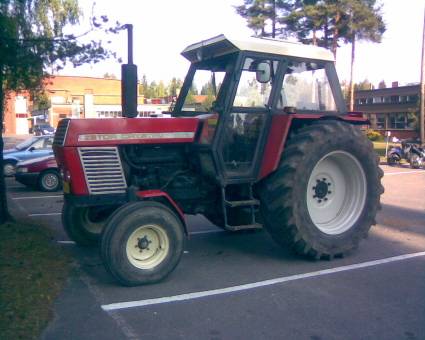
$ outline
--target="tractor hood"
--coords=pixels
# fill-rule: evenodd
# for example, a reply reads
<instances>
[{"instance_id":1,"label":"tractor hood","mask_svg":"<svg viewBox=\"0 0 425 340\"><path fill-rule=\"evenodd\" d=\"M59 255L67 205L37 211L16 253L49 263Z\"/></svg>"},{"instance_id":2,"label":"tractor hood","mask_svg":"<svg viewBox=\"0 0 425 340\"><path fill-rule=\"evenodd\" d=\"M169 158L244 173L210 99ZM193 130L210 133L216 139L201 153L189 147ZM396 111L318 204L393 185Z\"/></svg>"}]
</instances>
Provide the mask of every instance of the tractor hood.
<instances>
[{"instance_id":1,"label":"tractor hood","mask_svg":"<svg viewBox=\"0 0 425 340\"><path fill-rule=\"evenodd\" d=\"M54 146L88 146L130 144L152 144L175 143L192 143L195 139L200 120L196 118L113 118L111 119L65 119L61 121L55 135Z\"/></svg>"}]
</instances>

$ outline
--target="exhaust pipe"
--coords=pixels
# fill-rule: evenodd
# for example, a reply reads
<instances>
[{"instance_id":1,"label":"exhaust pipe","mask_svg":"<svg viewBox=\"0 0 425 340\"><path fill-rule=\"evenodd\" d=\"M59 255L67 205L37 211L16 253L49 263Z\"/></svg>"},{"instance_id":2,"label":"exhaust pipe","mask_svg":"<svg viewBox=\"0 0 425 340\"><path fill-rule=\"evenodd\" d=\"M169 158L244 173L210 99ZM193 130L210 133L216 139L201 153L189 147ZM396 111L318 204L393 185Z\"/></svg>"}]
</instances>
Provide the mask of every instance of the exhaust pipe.
<instances>
[{"instance_id":1,"label":"exhaust pipe","mask_svg":"<svg viewBox=\"0 0 425 340\"><path fill-rule=\"evenodd\" d=\"M128 64L121 64L121 96L122 116L129 118L135 118L138 114L137 110L138 84L137 69L137 65L133 64L133 25L129 24L123 26L127 29L128 35Z\"/></svg>"}]
</instances>

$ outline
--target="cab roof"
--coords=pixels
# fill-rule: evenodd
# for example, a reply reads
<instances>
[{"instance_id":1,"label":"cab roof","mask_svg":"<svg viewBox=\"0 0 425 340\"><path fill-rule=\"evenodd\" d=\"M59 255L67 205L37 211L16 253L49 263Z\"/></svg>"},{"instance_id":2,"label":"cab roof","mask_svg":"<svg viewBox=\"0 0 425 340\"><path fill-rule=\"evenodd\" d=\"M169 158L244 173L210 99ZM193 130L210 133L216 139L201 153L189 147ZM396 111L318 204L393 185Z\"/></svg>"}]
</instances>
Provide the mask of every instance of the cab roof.
<instances>
[{"instance_id":1,"label":"cab roof","mask_svg":"<svg viewBox=\"0 0 425 340\"><path fill-rule=\"evenodd\" d=\"M181 54L191 62L195 62L212 58L240 51L246 51L285 56L300 57L309 59L329 61L334 61L333 55L330 51L320 47L298 43L268 38L256 38L252 37L243 39L225 37L225 35L220 35L215 37L190 45L183 50Z\"/></svg>"}]
</instances>

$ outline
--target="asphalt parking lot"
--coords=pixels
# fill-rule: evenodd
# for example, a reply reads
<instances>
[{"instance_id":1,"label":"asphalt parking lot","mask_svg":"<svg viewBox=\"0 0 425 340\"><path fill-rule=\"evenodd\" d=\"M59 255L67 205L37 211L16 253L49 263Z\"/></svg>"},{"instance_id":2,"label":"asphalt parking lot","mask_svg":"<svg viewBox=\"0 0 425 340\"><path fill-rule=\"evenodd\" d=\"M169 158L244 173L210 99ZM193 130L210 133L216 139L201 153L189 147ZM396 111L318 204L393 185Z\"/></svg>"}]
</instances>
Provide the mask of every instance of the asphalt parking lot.
<instances>
[{"instance_id":1,"label":"asphalt parking lot","mask_svg":"<svg viewBox=\"0 0 425 340\"><path fill-rule=\"evenodd\" d=\"M264 231L234 234L223 232L201 217L187 217L191 235L187 242L182 260L175 271L163 282L153 285L129 288L119 286L104 270L97 249L81 249L70 242L62 229L60 214L63 200L61 193L43 193L28 189L11 179L7 179L9 198L15 210L30 219L54 230L56 241L76 258L78 265L77 274L72 277L55 306L55 318L43 334L44 339L328 339L425 339L425 170L383 167L385 172L383 183L386 191L382 198L382 209L368 239L362 242L359 249L348 257L331 261L306 261L277 246Z\"/></svg>"}]
</instances>

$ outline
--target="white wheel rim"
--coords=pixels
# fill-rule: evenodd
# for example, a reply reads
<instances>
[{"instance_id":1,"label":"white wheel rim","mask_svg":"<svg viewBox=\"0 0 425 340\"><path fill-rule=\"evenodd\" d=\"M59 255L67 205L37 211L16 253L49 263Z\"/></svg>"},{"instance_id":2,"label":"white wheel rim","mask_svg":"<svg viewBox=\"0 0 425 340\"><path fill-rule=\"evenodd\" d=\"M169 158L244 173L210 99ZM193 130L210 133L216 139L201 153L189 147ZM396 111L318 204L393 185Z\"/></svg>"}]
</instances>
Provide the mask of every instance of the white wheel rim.
<instances>
[{"instance_id":1,"label":"white wheel rim","mask_svg":"<svg viewBox=\"0 0 425 340\"><path fill-rule=\"evenodd\" d=\"M43 177L43 184L47 189L51 189L56 187L58 184L58 178L56 175L52 174L48 174Z\"/></svg>"},{"instance_id":2,"label":"white wheel rim","mask_svg":"<svg viewBox=\"0 0 425 340\"><path fill-rule=\"evenodd\" d=\"M134 266L140 269L151 269L159 265L166 257L169 251L169 239L164 229L157 225L145 225L137 228L130 236L127 241L126 250L128 261Z\"/></svg>"},{"instance_id":3,"label":"white wheel rim","mask_svg":"<svg viewBox=\"0 0 425 340\"><path fill-rule=\"evenodd\" d=\"M10 176L14 174L15 170L15 168L13 164L5 164L4 167L4 175L6 176Z\"/></svg>"},{"instance_id":4,"label":"white wheel rim","mask_svg":"<svg viewBox=\"0 0 425 340\"><path fill-rule=\"evenodd\" d=\"M362 214L366 199L367 192L366 177L363 169L359 161L352 155L343 151L335 151L326 155L316 164L309 178L307 190L307 206L310 217L315 226L322 232L329 235L337 235L345 232L352 228Z\"/></svg>"}]
</instances>

